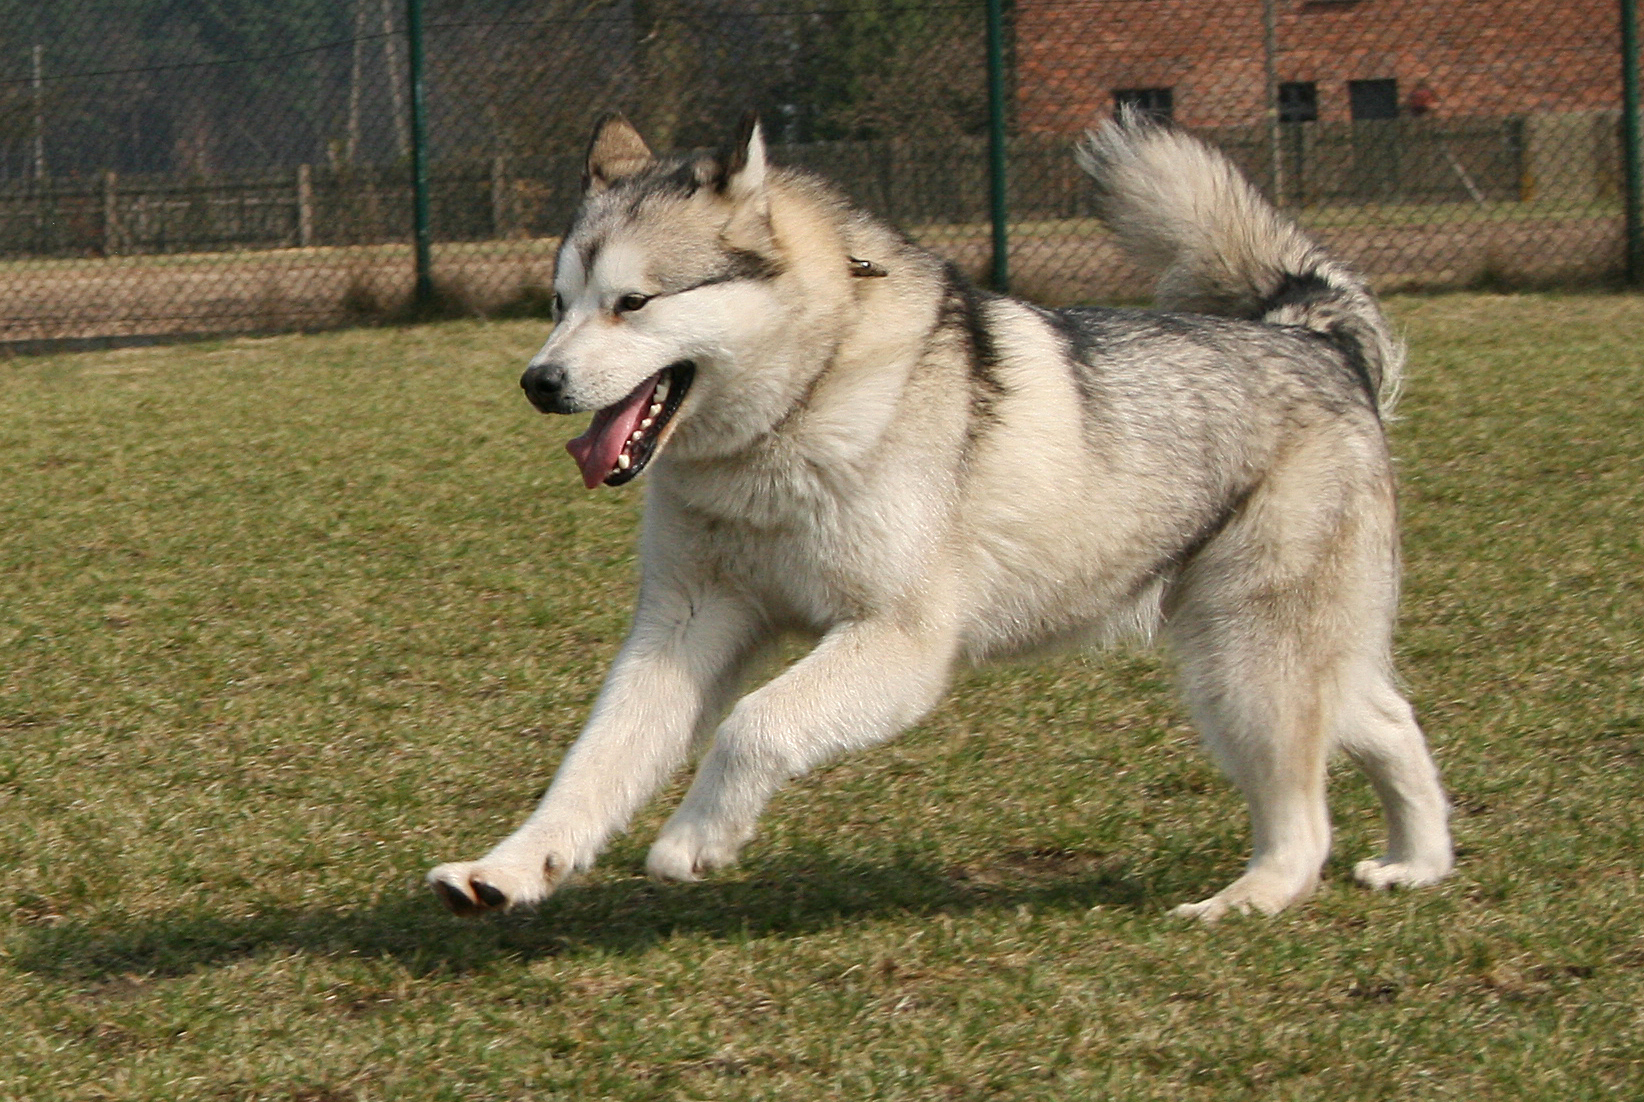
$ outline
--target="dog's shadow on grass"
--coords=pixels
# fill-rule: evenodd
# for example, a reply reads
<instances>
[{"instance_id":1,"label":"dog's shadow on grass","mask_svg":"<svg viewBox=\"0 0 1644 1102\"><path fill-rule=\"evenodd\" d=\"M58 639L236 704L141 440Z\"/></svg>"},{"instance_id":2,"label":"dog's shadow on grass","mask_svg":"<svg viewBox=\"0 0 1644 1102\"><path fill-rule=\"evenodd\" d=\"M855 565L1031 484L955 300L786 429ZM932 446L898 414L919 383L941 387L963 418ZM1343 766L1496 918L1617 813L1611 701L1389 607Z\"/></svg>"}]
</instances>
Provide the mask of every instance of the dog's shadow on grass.
<instances>
[{"instance_id":1,"label":"dog's shadow on grass","mask_svg":"<svg viewBox=\"0 0 1644 1102\"><path fill-rule=\"evenodd\" d=\"M1119 861L1057 851L1018 854L989 870L943 869L920 863L864 864L819 858L766 864L742 874L690 885L660 885L636 876L572 886L536 910L456 920L423 890L388 893L374 903L355 906L272 908L244 918L193 910L152 917L74 921L27 927L7 946L13 965L39 974L88 980L124 975L180 975L217 964L279 952L395 959L416 975L469 973L502 963L589 953L634 955L676 936L727 939L805 935L865 919L897 915L954 915L985 911L1014 912L1025 905L1039 911L1079 912L1098 905L1141 912L1161 909L1157 885ZM1171 881L1200 870L1171 869Z\"/></svg>"}]
</instances>

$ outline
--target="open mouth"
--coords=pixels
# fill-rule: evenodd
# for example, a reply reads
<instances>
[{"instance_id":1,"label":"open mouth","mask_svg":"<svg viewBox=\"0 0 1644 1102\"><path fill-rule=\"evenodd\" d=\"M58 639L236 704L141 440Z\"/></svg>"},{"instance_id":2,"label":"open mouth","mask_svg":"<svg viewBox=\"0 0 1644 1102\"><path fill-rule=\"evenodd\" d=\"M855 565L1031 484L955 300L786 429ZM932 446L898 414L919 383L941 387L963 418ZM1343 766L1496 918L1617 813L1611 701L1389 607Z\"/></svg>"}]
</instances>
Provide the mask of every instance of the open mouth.
<instances>
[{"instance_id":1,"label":"open mouth","mask_svg":"<svg viewBox=\"0 0 1644 1102\"><path fill-rule=\"evenodd\" d=\"M591 489L599 485L619 486L634 479L654 457L662 433L679 408L693 380L696 366L690 361L678 361L643 382L625 398L596 412L585 433L565 445L581 470L586 487Z\"/></svg>"}]
</instances>

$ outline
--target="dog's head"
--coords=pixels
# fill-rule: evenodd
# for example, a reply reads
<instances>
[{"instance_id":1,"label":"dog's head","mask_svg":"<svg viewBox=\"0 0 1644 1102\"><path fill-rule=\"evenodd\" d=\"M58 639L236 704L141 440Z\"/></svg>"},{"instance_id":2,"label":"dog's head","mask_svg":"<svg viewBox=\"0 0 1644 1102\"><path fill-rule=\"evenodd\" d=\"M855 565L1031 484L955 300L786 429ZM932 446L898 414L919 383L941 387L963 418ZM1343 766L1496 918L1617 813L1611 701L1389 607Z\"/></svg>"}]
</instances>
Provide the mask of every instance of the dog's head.
<instances>
[{"instance_id":1,"label":"dog's head","mask_svg":"<svg viewBox=\"0 0 1644 1102\"><path fill-rule=\"evenodd\" d=\"M728 151L716 157L656 158L627 119L612 115L596 126L587 155L582 203L558 253L554 287L555 330L521 377L526 396L541 411L555 413L595 412L587 432L567 445L589 487L621 484L637 476L702 404L729 389L728 370L781 314L774 287L785 265L773 239L765 144L756 118L747 116Z\"/></svg>"}]
</instances>

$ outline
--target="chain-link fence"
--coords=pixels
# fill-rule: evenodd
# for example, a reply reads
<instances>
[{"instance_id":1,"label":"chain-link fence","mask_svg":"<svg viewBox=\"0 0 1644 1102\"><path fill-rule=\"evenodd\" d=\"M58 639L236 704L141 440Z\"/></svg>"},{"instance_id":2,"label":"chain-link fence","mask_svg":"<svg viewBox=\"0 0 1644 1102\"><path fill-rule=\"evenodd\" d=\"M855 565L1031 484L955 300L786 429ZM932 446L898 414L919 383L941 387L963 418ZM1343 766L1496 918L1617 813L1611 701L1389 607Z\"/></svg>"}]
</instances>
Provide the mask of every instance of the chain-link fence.
<instances>
[{"instance_id":1,"label":"chain-link fence","mask_svg":"<svg viewBox=\"0 0 1644 1102\"><path fill-rule=\"evenodd\" d=\"M1628 156L1622 0L1016 0L1002 9L1002 98L991 106L986 0L70 0L0 3L0 342L334 326L406 310L417 287L417 172L423 162L430 286L444 307L488 312L537 309L545 298L555 242L578 198L581 153L590 125L605 110L625 110L659 150L718 145L749 106L761 111L777 161L808 166L983 279L1007 269L1014 290L1057 302L1142 297L1148 287L1100 230L1069 150L1081 131L1123 101L1169 117L1224 147L1272 197L1383 287L1593 282L1620 278L1628 259L1629 199L1636 233L1636 154ZM989 140L1001 141L1007 190L990 206Z\"/></svg>"}]
</instances>

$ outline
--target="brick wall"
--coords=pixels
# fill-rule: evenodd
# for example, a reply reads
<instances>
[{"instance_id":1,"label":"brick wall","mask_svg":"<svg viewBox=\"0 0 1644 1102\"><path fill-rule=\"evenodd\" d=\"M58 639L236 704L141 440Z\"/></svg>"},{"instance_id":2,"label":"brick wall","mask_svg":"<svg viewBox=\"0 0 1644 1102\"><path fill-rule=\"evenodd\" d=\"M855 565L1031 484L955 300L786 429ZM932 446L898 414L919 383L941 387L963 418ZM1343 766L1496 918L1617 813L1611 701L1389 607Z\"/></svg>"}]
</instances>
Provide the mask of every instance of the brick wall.
<instances>
[{"instance_id":1,"label":"brick wall","mask_svg":"<svg viewBox=\"0 0 1644 1102\"><path fill-rule=\"evenodd\" d=\"M1620 101L1618 0L1275 0L1276 80L1316 83L1320 120L1348 119L1348 81L1394 78L1402 105L1422 85L1435 97L1432 115L1454 117L1576 112L1618 107ZM1241 126L1262 120L1266 106L1262 0L1015 0L1015 27L1018 124L1027 132L1075 132L1111 111L1115 89L1171 87L1175 118L1186 126Z\"/></svg>"}]
</instances>

